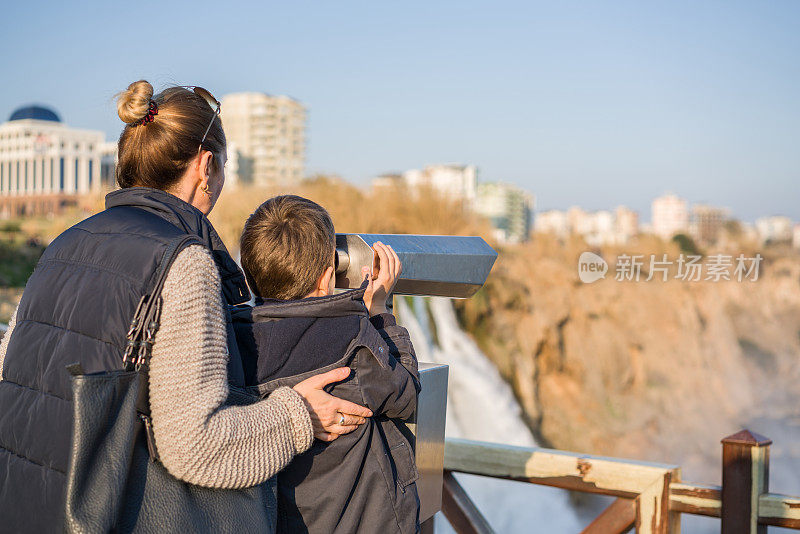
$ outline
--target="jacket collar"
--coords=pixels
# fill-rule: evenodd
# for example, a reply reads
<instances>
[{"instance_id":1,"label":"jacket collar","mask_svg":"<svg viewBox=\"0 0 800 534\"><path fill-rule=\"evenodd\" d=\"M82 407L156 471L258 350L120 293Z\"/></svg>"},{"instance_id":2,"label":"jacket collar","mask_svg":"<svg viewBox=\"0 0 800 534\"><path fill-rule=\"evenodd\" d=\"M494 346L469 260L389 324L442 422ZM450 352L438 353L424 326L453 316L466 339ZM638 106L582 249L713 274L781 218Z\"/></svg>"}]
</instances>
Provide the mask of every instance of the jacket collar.
<instances>
[{"instance_id":1,"label":"jacket collar","mask_svg":"<svg viewBox=\"0 0 800 534\"><path fill-rule=\"evenodd\" d=\"M253 319L279 319L297 317L339 317L351 315L357 315L368 317L368 311L364 303L363 298L366 288L366 281L360 288L324 297L312 297L304 299L287 301L275 299L264 299L256 297L255 306L248 312Z\"/></svg>"},{"instance_id":2,"label":"jacket collar","mask_svg":"<svg viewBox=\"0 0 800 534\"><path fill-rule=\"evenodd\" d=\"M140 208L161 217L189 234L197 236L210 251L220 273L224 297L229 304L241 304L251 299L244 275L229 253L223 242L205 215L190 204L171 194L159 189L140 187L130 187L111 192L106 197L106 209L118 206L130 206Z\"/></svg>"}]
</instances>

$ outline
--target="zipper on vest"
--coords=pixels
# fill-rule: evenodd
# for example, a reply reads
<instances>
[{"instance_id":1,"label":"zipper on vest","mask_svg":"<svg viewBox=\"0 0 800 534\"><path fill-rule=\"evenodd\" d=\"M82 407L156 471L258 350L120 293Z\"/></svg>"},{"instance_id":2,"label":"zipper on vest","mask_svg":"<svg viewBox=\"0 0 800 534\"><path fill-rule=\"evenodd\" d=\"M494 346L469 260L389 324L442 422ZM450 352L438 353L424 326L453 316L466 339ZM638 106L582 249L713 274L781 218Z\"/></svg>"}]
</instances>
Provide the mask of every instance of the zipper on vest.
<instances>
[{"instance_id":1,"label":"zipper on vest","mask_svg":"<svg viewBox=\"0 0 800 534\"><path fill-rule=\"evenodd\" d=\"M144 414L138 413L139 417L142 421L144 425L145 434L147 443L148 450L151 461L155 462L159 459L158 454L155 447L155 441L152 426L152 422L150 417Z\"/></svg>"}]
</instances>

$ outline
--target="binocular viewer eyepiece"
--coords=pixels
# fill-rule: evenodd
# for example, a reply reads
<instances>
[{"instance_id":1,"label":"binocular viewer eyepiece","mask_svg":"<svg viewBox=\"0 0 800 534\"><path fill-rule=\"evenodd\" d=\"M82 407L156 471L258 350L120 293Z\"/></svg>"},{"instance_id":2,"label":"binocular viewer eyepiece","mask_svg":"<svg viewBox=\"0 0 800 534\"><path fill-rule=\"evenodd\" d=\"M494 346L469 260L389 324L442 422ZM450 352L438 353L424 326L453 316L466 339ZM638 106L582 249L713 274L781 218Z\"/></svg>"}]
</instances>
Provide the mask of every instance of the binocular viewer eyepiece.
<instances>
[{"instance_id":1,"label":"binocular viewer eyepiece","mask_svg":"<svg viewBox=\"0 0 800 534\"><path fill-rule=\"evenodd\" d=\"M442 296L457 298L466 298L475 294L485 282L497 257L497 252L479 236L450 236L399 234L336 234L336 288L345 289L359 288L363 281L361 269L364 265L372 268L375 257L373 245L379 241L391 247L397 254L402 264L402 271L393 294L400 295Z\"/></svg>"}]
</instances>

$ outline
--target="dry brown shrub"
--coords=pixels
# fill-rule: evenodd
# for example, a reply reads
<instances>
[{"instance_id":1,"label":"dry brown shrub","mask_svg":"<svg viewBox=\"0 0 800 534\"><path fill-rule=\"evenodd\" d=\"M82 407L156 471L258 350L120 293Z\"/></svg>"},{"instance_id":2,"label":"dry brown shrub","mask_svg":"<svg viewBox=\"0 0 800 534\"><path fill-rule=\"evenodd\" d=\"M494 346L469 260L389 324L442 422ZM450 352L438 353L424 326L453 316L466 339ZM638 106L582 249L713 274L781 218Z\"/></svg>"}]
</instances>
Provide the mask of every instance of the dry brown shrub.
<instances>
[{"instance_id":1,"label":"dry brown shrub","mask_svg":"<svg viewBox=\"0 0 800 534\"><path fill-rule=\"evenodd\" d=\"M456 235L480 235L489 241L491 236L491 229L485 220L465 210L457 203L442 197L431 190L417 192L413 195L403 188L368 191L339 179L319 178L291 188L263 187L242 187L224 191L210 219L233 254L237 255L239 239L245 220L256 207L272 196L279 194L296 194L315 201L327 209L331 215L337 232L380 233L404 233Z\"/></svg>"}]
</instances>

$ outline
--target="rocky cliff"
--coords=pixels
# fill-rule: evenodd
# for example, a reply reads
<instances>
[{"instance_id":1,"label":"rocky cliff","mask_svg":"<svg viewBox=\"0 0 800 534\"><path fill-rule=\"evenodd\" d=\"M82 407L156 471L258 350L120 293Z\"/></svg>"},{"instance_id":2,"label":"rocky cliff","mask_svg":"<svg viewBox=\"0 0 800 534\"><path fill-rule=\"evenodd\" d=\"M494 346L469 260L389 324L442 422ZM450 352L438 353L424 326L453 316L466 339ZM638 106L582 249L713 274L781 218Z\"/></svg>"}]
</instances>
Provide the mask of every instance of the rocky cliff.
<instances>
[{"instance_id":1,"label":"rocky cliff","mask_svg":"<svg viewBox=\"0 0 800 534\"><path fill-rule=\"evenodd\" d=\"M647 264L639 281L615 281L613 261L619 253L663 254L675 260L681 252L674 244L646 238L625 248L596 250L612 264L606 278L587 285L578 280L578 256L588 247L580 241L562 243L544 235L527 244L502 250L488 285L474 299L458 304L462 321L511 384L539 441L557 448L682 464L685 478L712 482L719 478L719 440L755 419L787 411L797 414L797 383L800 353L800 258L786 250L764 253L758 280L689 282L675 279L646 281Z\"/></svg>"}]
</instances>

